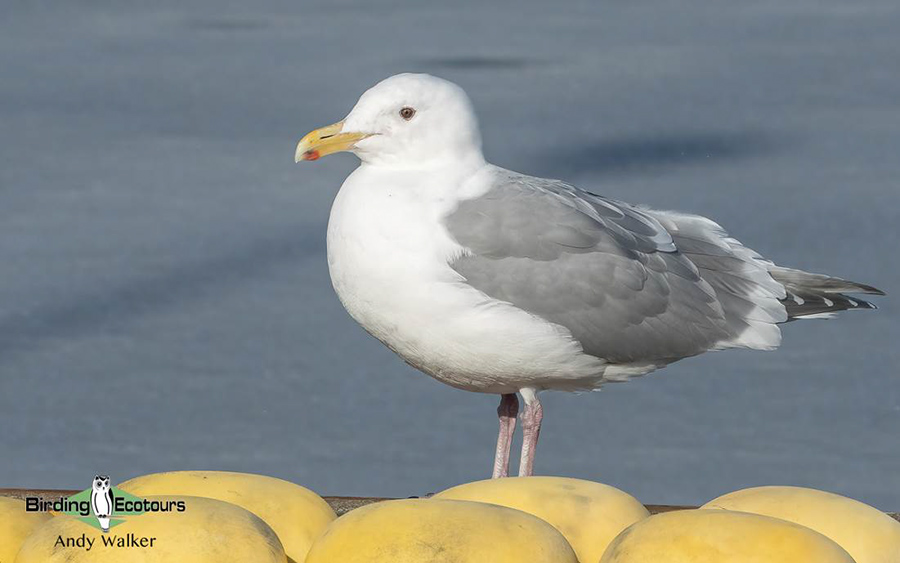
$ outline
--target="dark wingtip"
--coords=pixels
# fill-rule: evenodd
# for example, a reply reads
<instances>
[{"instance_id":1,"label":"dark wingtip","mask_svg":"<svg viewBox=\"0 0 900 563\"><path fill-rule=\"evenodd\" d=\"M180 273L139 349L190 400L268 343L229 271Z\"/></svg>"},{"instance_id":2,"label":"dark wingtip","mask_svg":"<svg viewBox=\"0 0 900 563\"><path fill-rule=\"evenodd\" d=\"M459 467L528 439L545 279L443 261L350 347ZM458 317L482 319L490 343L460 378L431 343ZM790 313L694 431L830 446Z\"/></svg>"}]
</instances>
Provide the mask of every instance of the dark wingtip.
<instances>
[{"instance_id":1,"label":"dark wingtip","mask_svg":"<svg viewBox=\"0 0 900 563\"><path fill-rule=\"evenodd\" d=\"M872 286L862 285L860 287L864 290L866 294L869 294L881 296L885 296L886 294L885 292Z\"/></svg>"},{"instance_id":2,"label":"dark wingtip","mask_svg":"<svg viewBox=\"0 0 900 563\"><path fill-rule=\"evenodd\" d=\"M882 296L887 295L884 291L869 285L856 282L848 282L854 286L854 290L848 292L850 293L857 293L855 292L866 294ZM842 291L847 292L849 291L845 290Z\"/></svg>"}]
</instances>

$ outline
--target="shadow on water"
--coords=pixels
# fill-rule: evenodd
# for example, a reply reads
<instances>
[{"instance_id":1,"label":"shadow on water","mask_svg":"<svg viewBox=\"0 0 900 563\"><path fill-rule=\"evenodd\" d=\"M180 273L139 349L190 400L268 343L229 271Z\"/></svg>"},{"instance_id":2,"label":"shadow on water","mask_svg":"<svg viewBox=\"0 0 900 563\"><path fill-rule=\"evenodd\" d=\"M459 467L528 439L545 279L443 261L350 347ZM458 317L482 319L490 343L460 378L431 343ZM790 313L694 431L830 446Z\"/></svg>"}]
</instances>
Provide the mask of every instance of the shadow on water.
<instances>
[{"instance_id":1,"label":"shadow on water","mask_svg":"<svg viewBox=\"0 0 900 563\"><path fill-rule=\"evenodd\" d=\"M177 264L162 273L124 282L119 285L67 297L65 302L50 304L0 319L0 363L12 353L20 353L37 347L49 340L77 337L118 327L137 318L208 296L211 292L237 286L249 279L264 276L273 269L288 264L296 265L309 258L323 253L323 240L324 226L318 224L315 228L305 227L258 238L229 252L206 259Z\"/></svg>"},{"instance_id":2,"label":"shadow on water","mask_svg":"<svg viewBox=\"0 0 900 563\"><path fill-rule=\"evenodd\" d=\"M525 161L532 170L550 171L558 177L567 177L590 173L621 174L650 173L680 165L691 165L703 161L724 160L755 157L775 152L784 141L763 132L709 132L599 140L575 145L569 144L563 145L557 144L530 156Z\"/></svg>"},{"instance_id":3,"label":"shadow on water","mask_svg":"<svg viewBox=\"0 0 900 563\"><path fill-rule=\"evenodd\" d=\"M0 356L33 348L48 340L78 336L120 325L146 315L204 297L212 291L238 285L284 264L294 264L322 252L321 243L323 227L296 229L256 239L228 253L178 265L160 274L126 282L117 287L70 297L64 302L52 304L0 319ZM691 164L705 160L718 160L750 157L771 152L777 143L766 134L746 133L707 133L597 141L575 147L558 145L527 160L527 168L560 178L573 177L583 173L645 173L677 165Z\"/></svg>"},{"instance_id":4,"label":"shadow on water","mask_svg":"<svg viewBox=\"0 0 900 563\"><path fill-rule=\"evenodd\" d=\"M413 62L425 69L439 68L457 70L518 70L545 65L547 61L514 57L490 56L466 56L462 57L440 57L420 59Z\"/></svg>"},{"instance_id":5,"label":"shadow on water","mask_svg":"<svg viewBox=\"0 0 900 563\"><path fill-rule=\"evenodd\" d=\"M270 27L271 22L267 20L242 17L228 16L221 16L217 17L202 17L188 18L184 20L186 26L191 30L202 31L233 32L261 30Z\"/></svg>"}]
</instances>

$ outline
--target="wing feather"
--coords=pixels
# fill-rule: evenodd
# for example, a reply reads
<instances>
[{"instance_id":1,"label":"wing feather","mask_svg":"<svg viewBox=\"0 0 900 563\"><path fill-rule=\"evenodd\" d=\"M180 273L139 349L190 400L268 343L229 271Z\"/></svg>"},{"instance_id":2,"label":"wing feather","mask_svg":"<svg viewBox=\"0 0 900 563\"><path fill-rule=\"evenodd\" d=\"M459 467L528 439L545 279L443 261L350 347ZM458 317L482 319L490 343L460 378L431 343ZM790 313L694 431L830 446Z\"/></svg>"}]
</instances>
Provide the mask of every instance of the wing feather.
<instances>
[{"instance_id":1,"label":"wing feather","mask_svg":"<svg viewBox=\"0 0 900 563\"><path fill-rule=\"evenodd\" d=\"M745 347L757 349L774 349L781 343L781 333L777 324L787 321L787 313L782 301L786 295L784 286L773 278L769 272L773 264L728 235L720 225L704 217L668 211L651 212L672 235L676 245L698 268L701 275L716 292L716 297L722 305L731 338L719 343L718 348Z\"/></svg>"},{"instance_id":2,"label":"wing feather","mask_svg":"<svg viewBox=\"0 0 900 563\"><path fill-rule=\"evenodd\" d=\"M700 268L678 249L676 240L652 212L575 188L562 182L529 177L498 169L493 185L484 196L464 201L445 220L449 233L468 251L450 264L469 284L492 298L503 301L566 328L586 352L614 363L655 363L660 365L712 349L735 338L715 289L702 277ZM693 245L708 254L728 255L727 245L698 238ZM729 280L733 286L743 280Z\"/></svg>"}]
</instances>

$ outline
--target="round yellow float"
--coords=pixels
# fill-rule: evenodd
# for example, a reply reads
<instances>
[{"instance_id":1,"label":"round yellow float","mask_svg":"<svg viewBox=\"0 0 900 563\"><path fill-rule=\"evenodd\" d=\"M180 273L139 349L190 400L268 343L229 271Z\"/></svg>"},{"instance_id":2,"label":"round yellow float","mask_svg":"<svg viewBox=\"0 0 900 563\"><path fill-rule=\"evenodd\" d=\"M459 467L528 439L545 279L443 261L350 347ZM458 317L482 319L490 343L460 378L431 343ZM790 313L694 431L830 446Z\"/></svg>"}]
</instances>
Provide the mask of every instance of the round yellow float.
<instances>
[{"instance_id":1,"label":"round yellow float","mask_svg":"<svg viewBox=\"0 0 900 563\"><path fill-rule=\"evenodd\" d=\"M164 494L169 495L190 495L212 498L232 503L251 511L265 521L278 535L289 558L298 563L302 563L312 542L336 516L330 506L317 494L301 486L276 478L259 475L217 471L179 471L146 475L129 480L118 486L122 490L139 496Z\"/></svg>"},{"instance_id":2,"label":"round yellow float","mask_svg":"<svg viewBox=\"0 0 900 563\"><path fill-rule=\"evenodd\" d=\"M782 520L754 514L717 510L684 510L655 515L636 523L621 533L609 546L601 559L601 563L846 563L855 563L848 553L828 538L808 528Z\"/></svg>"},{"instance_id":3,"label":"round yellow float","mask_svg":"<svg viewBox=\"0 0 900 563\"><path fill-rule=\"evenodd\" d=\"M747 489L727 494L708 502L703 508L717 508L754 513L788 520L815 530L830 538L840 545L859 563L900 563L900 523L875 508L855 500L835 494L808 488L781 486L767 486Z\"/></svg>"},{"instance_id":4,"label":"round yellow float","mask_svg":"<svg viewBox=\"0 0 900 563\"><path fill-rule=\"evenodd\" d=\"M150 512L127 517L125 522L111 528L107 534L73 516L62 515L54 517L35 529L22 545L14 563L158 563L176 561L183 563L283 563L287 561L283 548L274 531L256 515L235 505L214 499L185 496L180 497L152 496L146 500L155 500L168 505L167 501L184 501L185 511Z\"/></svg>"},{"instance_id":5,"label":"round yellow float","mask_svg":"<svg viewBox=\"0 0 900 563\"><path fill-rule=\"evenodd\" d=\"M310 549L306 563L420 563L424 561L464 563L578 563L575 554L563 536L551 525L527 513L491 504L452 500L412 499L380 502L351 511L331 524Z\"/></svg>"},{"instance_id":6,"label":"round yellow float","mask_svg":"<svg viewBox=\"0 0 900 563\"><path fill-rule=\"evenodd\" d=\"M26 512L26 505L24 501L0 496L0 563L13 562L20 546L29 534L38 526L52 518L49 514L38 512Z\"/></svg>"},{"instance_id":7,"label":"round yellow float","mask_svg":"<svg viewBox=\"0 0 900 563\"><path fill-rule=\"evenodd\" d=\"M617 488L595 482L571 478L538 476L496 479L479 481L454 487L437 494L432 498L476 501L490 503L517 509L535 515L551 524L562 533L572 546L581 562L597 562L610 542L623 530L635 522L649 516L648 511L638 500Z\"/></svg>"}]
</instances>

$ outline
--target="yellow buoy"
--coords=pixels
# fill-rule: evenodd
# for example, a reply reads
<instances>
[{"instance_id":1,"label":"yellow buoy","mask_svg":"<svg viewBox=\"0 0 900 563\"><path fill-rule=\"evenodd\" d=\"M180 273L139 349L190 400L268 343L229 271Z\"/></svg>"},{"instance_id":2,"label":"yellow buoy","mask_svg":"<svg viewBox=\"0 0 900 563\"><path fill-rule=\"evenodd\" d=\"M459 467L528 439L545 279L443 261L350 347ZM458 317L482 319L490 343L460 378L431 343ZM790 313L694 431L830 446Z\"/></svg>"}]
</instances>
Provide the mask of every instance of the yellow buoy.
<instances>
[{"instance_id":1,"label":"yellow buoy","mask_svg":"<svg viewBox=\"0 0 900 563\"><path fill-rule=\"evenodd\" d=\"M306 563L419 563L423 562L448 563L578 563L575 554L563 536L549 524L527 513L490 504L462 501L426 499L412 499L380 502L351 511L331 524L310 549Z\"/></svg>"},{"instance_id":2,"label":"yellow buoy","mask_svg":"<svg viewBox=\"0 0 900 563\"><path fill-rule=\"evenodd\" d=\"M319 495L299 485L275 478L261 475L214 471L179 471L146 475L129 480L119 485L120 489L139 496L164 494L201 496L230 502L251 511L265 521L278 535L289 558L298 563L302 563L313 541L336 516L333 510Z\"/></svg>"},{"instance_id":3,"label":"yellow buoy","mask_svg":"<svg viewBox=\"0 0 900 563\"><path fill-rule=\"evenodd\" d=\"M601 559L601 563L853 563L853 559L838 545L826 537L808 528L782 520L753 514L720 510L684 510L655 515L636 523L621 533L609 546Z\"/></svg>"},{"instance_id":4,"label":"yellow buoy","mask_svg":"<svg viewBox=\"0 0 900 563\"><path fill-rule=\"evenodd\" d=\"M831 493L808 488L781 486L766 486L746 489L721 496L707 503L703 508L717 508L754 513L783 519L811 528L830 538L840 545L859 563L900 563L900 523L877 509L858 501Z\"/></svg>"},{"instance_id":5,"label":"yellow buoy","mask_svg":"<svg viewBox=\"0 0 900 563\"><path fill-rule=\"evenodd\" d=\"M54 517L35 529L22 545L14 563L158 563L176 561L183 563L283 563L287 561L283 548L274 531L258 517L246 510L235 505L214 499L185 496L150 496L147 501L157 501L173 510L147 513L125 517L126 521L113 527L106 534L73 516L62 515ZM184 501L184 512L179 512L169 501Z\"/></svg>"},{"instance_id":6,"label":"yellow buoy","mask_svg":"<svg viewBox=\"0 0 900 563\"><path fill-rule=\"evenodd\" d=\"M40 512L26 512L26 505L24 501L0 496L0 563L7 563L13 561L22 543L35 528L53 517L48 514Z\"/></svg>"},{"instance_id":7,"label":"yellow buoy","mask_svg":"<svg viewBox=\"0 0 900 563\"><path fill-rule=\"evenodd\" d=\"M597 562L609 543L623 530L635 522L649 516L648 511L637 499L618 489L599 483L571 478L538 476L496 479L479 481L454 487L437 494L434 498L465 500L491 503L517 509L534 515L550 523L563 534L572 546L581 562Z\"/></svg>"}]
</instances>

